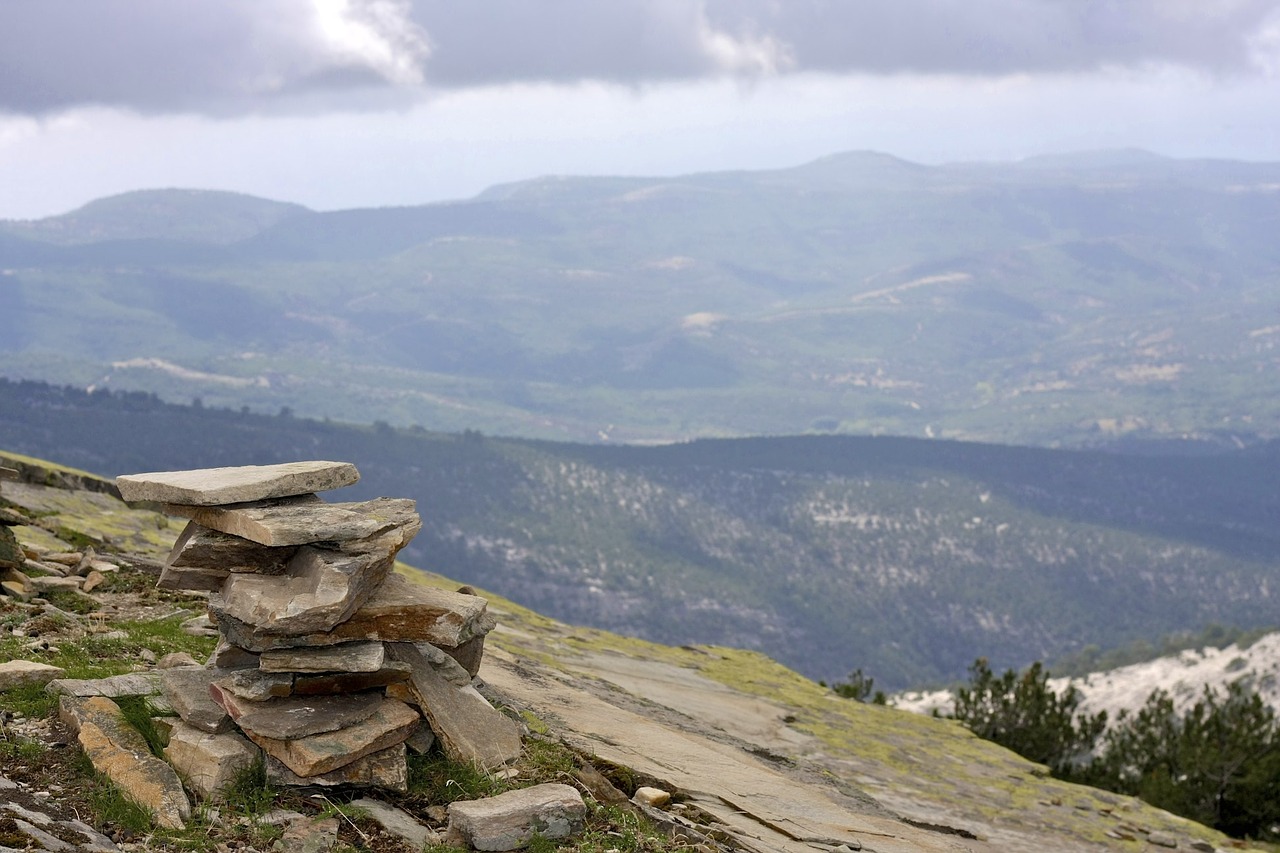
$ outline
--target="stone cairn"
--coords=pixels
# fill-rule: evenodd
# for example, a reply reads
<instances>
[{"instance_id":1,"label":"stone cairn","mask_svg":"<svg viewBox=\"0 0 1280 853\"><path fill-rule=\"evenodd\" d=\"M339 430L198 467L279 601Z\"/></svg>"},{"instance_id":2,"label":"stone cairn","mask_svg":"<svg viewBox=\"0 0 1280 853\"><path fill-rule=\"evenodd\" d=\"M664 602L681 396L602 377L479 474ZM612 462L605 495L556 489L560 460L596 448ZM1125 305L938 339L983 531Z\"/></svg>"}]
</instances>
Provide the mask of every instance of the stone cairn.
<instances>
[{"instance_id":1,"label":"stone cairn","mask_svg":"<svg viewBox=\"0 0 1280 853\"><path fill-rule=\"evenodd\" d=\"M418 585L393 571L395 555L421 528L413 500L381 498L357 503L326 503L314 493L356 483L359 473L348 463L304 462L287 464L126 475L116 480L124 500L160 502L167 513L191 519L175 545L158 582L163 589L209 591L208 611L220 641L207 666L164 669L163 692L181 721L174 723L165 755L196 792L211 798L241 770L263 756L269 782L289 786L359 786L407 791L406 749L425 751L437 742L448 757L493 771L520 756L520 726L491 706L474 687L486 633L496 626L481 596Z\"/></svg>"}]
</instances>

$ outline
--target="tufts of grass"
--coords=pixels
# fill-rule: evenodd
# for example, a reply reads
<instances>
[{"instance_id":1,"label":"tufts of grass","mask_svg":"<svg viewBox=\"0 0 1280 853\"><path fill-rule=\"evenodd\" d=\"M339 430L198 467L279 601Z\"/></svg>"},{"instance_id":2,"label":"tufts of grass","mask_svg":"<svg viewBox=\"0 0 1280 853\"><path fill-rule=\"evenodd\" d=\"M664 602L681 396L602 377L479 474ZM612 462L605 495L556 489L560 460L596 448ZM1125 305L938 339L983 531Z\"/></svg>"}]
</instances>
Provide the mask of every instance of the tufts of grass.
<instances>
[{"instance_id":1,"label":"tufts of grass","mask_svg":"<svg viewBox=\"0 0 1280 853\"><path fill-rule=\"evenodd\" d=\"M497 795L511 789L512 785L506 780L497 777L472 764L450 760L437 750L427 755L410 755L409 760L409 789L411 794L422 795L431 805L447 805L455 801L475 799Z\"/></svg>"},{"instance_id":2,"label":"tufts of grass","mask_svg":"<svg viewBox=\"0 0 1280 853\"><path fill-rule=\"evenodd\" d=\"M152 754L163 759L163 751L167 740L153 719L158 713L146 696L121 696L113 700L121 710L123 719L141 734Z\"/></svg>"},{"instance_id":3,"label":"tufts of grass","mask_svg":"<svg viewBox=\"0 0 1280 853\"><path fill-rule=\"evenodd\" d=\"M222 792L222 805L231 810L253 815L263 814L273 808L279 791L267 781L264 760L260 757L253 764L245 768L235 775L230 783Z\"/></svg>"},{"instance_id":4,"label":"tufts of grass","mask_svg":"<svg viewBox=\"0 0 1280 853\"><path fill-rule=\"evenodd\" d=\"M86 779L88 797L93 808L95 825L116 827L138 835L148 835L153 829L152 816L150 811L128 797L106 777L97 773L87 755L80 753L77 758L77 768Z\"/></svg>"}]
</instances>

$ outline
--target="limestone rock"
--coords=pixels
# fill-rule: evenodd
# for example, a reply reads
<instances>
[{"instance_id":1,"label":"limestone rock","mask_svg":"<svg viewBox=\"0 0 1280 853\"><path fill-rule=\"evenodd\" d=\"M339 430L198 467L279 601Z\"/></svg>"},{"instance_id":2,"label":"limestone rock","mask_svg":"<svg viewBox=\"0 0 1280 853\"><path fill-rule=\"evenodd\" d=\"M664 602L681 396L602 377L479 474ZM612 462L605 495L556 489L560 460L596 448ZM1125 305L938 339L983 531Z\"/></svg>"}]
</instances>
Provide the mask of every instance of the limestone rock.
<instances>
[{"instance_id":1,"label":"limestone rock","mask_svg":"<svg viewBox=\"0 0 1280 853\"><path fill-rule=\"evenodd\" d=\"M161 672L140 672L126 674L100 679L56 679L45 685L48 692L78 697L87 697L98 696L112 698L127 696L155 696L162 693Z\"/></svg>"},{"instance_id":2,"label":"limestone rock","mask_svg":"<svg viewBox=\"0 0 1280 853\"><path fill-rule=\"evenodd\" d=\"M158 825L169 828L183 828L190 815L191 808L177 774L168 764L152 755L141 735L124 720L120 710L110 699L100 696L84 698L64 696L61 702L61 714L64 719L72 719L79 742L96 770L109 778L131 798L151 811Z\"/></svg>"},{"instance_id":3,"label":"limestone rock","mask_svg":"<svg viewBox=\"0 0 1280 853\"><path fill-rule=\"evenodd\" d=\"M228 694L252 701L264 701L268 699L286 697L292 694L293 675L285 673L263 673L255 669L240 669L214 681L210 684L211 694L215 700L225 707L224 696Z\"/></svg>"},{"instance_id":4,"label":"limestone rock","mask_svg":"<svg viewBox=\"0 0 1280 853\"><path fill-rule=\"evenodd\" d=\"M415 502L410 499L379 498L371 501L351 503L326 503L311 496L233 506L198 507L174 505L167 508L175 514L190 518L202 526L266 546L296 546L320 542L341 542L368 538L393 527L408 524L416 517Z\"/></svg>"},{"instance_id":5,"label":"limestone rock","mask_svg":"<svg viewBox=\"0 0 1280 853\"><path fill-rule=\"evenodd\" d=\"M190 668L163 668L161 680L162 689L172 708L187 725L206 733L220 733L231 729L231 720L226 711L211 698L210 689L211 682L228 675L225 671L200 667Z\"/></svg>"},{"instance_id":6,"label":"limestone rock","mask_svg":"<svg viewBox=\"0 0 1280 853\"><path fill-rule=\"evenodd\" d=\"M519 849L527 845L535 834L548 839L564 839L582 831L585 825L586 807L576 787L557 783L548 783L497 795L488 799L454 802L448 808L448 836L462 840L479 851L505 851Z\"/></svg>"},{"instance_id":7,"label":"limestone rock","mask_svg":"<svg viewBox=\"0 0 1280 853\"><path fill-rule=\"evenodd\" d=\"M389 686L407 681L411 674L411 668L406 664L396 661L387 661L382 668L375 672L363 673L358 672L348 673L339 672L316 674L300 674L294 676L292 694L296 696L310 696L361 692Z\"/></svg>"},{"instance_id":8,"label":"limestone rock","mask_svg":"<svg viewBox=\"0 0 1280 853\"><path fill-rule=\"evenodd\" d=\"M378 709L368 718L347 728L292 740L283 740L263 737L246 730L247 735L270 755L281 761L294 773L305 778L330 772L365 756L401 743L414 731L420 718L417 712L403 703L392 699L384 699Z\"/></svg>"},{"instance_id":9,"label":"limestone rock","mask_svg":"<svg viewBox=\"0 0 1280 853\"><path fill-rule=\"evenodd\" d=\"M170 733L169 742L164 751L166 757L192 788L204 799L214 798L242 771L253 765L260 753L259 749L240 734L233 732L211 733L183 723L176 723Z\"/></svg>"},{"instance_id":10,"label":"limestone rock","mask_svg":"<svg viewBox=\"0 0 1280 853\"><path fill-rule=\"evenodd\" d=\"M635 804L657 808L664 806L671 800L671 794L664 790L658 788L647 786L640 786L631 799Z\"/></svg>"},{"instance_id":11,"label":"limestone rock","mask_svg":"<svg viewBox=\"0 0 1280 853\"><path fill-rule=\"evenodd\" d=\"M259 665L259 656L222 639L218 644L211 655L207 665L211 667L227 670L234 670L250 668L257 669Z\"/></svg>"},{"instance_id":12,"label":"limestone rock","mask_svg":"<svg viewBox=\"0 0 1280 853\"><path fill-rule=\"evenodd\" d=\"M421 824L405 811L378 800L365 797L351 801L350 805L364 811L387 832L403 839L415 850L420 850L426 846L438 843L438 834Z\"/></svg>"},{"instance_id":13,"label":"limestone rock","mask_svg":"<svg viewBox=\"0 0 1280 853\"><path fill-rule=\"evenodd\" d=\"M267 651L260 656L258 666L265 672L322 673L329 672L375 672L382 668L385 658L385 651L381 642L358 641L320 648L301 648Z\"/></svg>"},{"instance_id":14,"label":"limestone rock","mask_svg":"<svg viewBox=\"0 0 1280 853\"><path fill-rule=\"evenodd\" d=\"M232 574L227 578L221 591L210 596L209 611L220 624L225 616L269 634L296 635L327 632L346 620L373 596L391 571L395 555L421 528L416 513L411 521L368 538L341 543L335 549L303 545L290 561L284 575Z\"/></svg>"},{"instance_id":15,"label":"limestone rock","mask_svg":"<svg viewBox=\"0 0 1280 853\"><path fill-rule=\"evenodd\" d=\"M378 710L385 700L382 695L374 693L301 698L291 697L252 702L224 693L220 698L224 702L226 711L245 732L275 739L290 740L346 728L366 720Z\"/></svg>"},{"instance_id":16,"label":"limestone rock","mask_svg":"<svg viewBox=\"0 0 1280 853\"><path fill-rule=\"evenodd\" d=\"M326 461L310 461L260 466L247 466L133 474L117 477L116 484L124 501L152 501L164 503L203 506L239 503L304 494L338 488L358 482L359 474L353 464Z\"/></svg>"},{"instance_id":17,"label":"limestone rock","mask_svg":"<svg viewBox=\"0 0 1280 853\"><path fill-rule=\"evenodd\" d=\"M267 780L272 784L295 786L311 786L316 785L325 787L350 786L382 789L402 793L408 792L408 771L405 744L399 744L367 755L330 772L307 777L300 777L277 759L267 755L265 764Z\"/></svg>"},{"instance_id":18,"label":"limestone rock","mask_svg":"<svg viewBox=\"0 0 1280 853\"><path fill-rule=\"evenodd\" d=\"M287 826L282 836L272 847L272 851L288 851L292 853L328 853L336 846L338 838L339 822L338 818L316 818L291 822Z\"/></svg>"},{"instance_id":19,"label":"limestone rock","mask_svg":"<svg viewBox=\"0 0 1280 853\"><path fill-rule=\"evenodd\" d=\"M66 672L61 668L38 662L23 660L11 660L0 664L0 691L35 685L46 685L53 680L61 677Z\"/></svg>"},{"instance_id":20,"label":"limestone rock","mask_svg":"<svg viewBox=\"0 0 1280 853\"><path fill-rule=\"evenodd\" d=\"M482 597L451 592L414 583L393 572L373 594L371 598L348 619L328 631L291 636L268 632L223 611L214 614L219 627L228 641L242 648L256 652L303 646L325 646L357 640L381 640L399 642L427 642L444 647L456 647L491 630L496 623L487 612L487 602Z\"/></svg>"},{"instance_id":21,"label":"limestone rock","mask_svg":"<svg viewBox=\"0 0 1280 853\"><path fill-rule=\"evenodd\" d=\"M442 654L443 661L435 660L420 647L404 643L387 644L390 656L413 666L413 673L409 683L423 712L439 740L446 755L453 760L477 764L486 769L497 768L517 758L522 746L519 728L516 723L496 710L468 683L464 686L457 683L456 672L466 673L455 661Z\"/></svg>"}]
</instances>

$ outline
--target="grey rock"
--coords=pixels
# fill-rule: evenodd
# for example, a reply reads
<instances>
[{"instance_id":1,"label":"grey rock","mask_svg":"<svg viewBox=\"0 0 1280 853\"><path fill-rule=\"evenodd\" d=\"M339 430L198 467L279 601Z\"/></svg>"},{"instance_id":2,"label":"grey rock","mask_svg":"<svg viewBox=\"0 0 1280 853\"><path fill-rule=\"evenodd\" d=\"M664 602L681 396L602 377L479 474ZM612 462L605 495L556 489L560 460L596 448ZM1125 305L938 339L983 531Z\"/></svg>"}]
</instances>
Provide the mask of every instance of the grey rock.
<instances>
[{"instance_id":1,"label":"grey rock","mask_svg":"<svg viewBox=\"0 0 1280 853\"><path fill-rule=\"evenodd\" d=\"M406 746L415 753L422 755L428 753L435 744L437 739L428 722L424 719L406 741Z\"/></svg>"},{"instance_id":2,"label":"grey rock","mask_svg":"<svg viewBox=\"0 0 1280 853\"><path fill-rule=\"evenodd\" d=\"M367 538L392 527L408 524L416 514L414 500L398 498L378 498L370 501L349 503L326 503L309 495L310 499L297 498L235 506L197 507L175 505L167 508L175 514L190 518L202 526L266 546L296 546L321 542L341 542Z\"/></svg>"},{"instance_id":3,"label":"grey rock","mask_svg":"<svg viewBox=\"0 0 1280 853\"><path fill-rule=\"evenodd\" d=\"M1150 845L1171 848L1178 848L1178 842L1176 838L1169 834L1161 832L1151 832L1147 837L1147 841Z\"/></svg>"},{"instance_id":4,"label":"grey rock","mask_svg":"<svg viewBox=\"0 0 1280 853\"><path fill-rule=\"evenodd\" d=\"M350 805L363 810L386 831L403 839L414 849L419 850L428 845L438 843L439 839L438 834L417 821L405 811L378 800L365 797L351 801Z\"/></svg>"},{"instance_id":5,"label":"grey rock","mask_svg":"<svg viewBox=\"0 0 1280 853\"><path fill-rule=\"evenodd\" d=\"M338 488L358 482L359 476L354 464L324 461L309 461L261 466L248 466L134 474L117 477L116 484L124 501L150 501L173 504L204 506L239 503L304 494Z\"/></svg>"},{"instance_id":6,"label":"grey rock","mask_svg":"<svg viewBox=\"0 0 1280 853\"><path fill-rule=\"evenodd\" d=\"M220 593L211 594L209 601L210 613L221 623L225 617L249 625L267 634L295 636L329 631L346 620L372 597L390 573L396 553L420 530L421 523L415 514L411 522L382 532L370 538L341 543L333 549L306 545L299 549L282 575L232 574L226 580Z\"/></svg>"},{"instance_id":7,"label":"grey rock","mask_svg":"<svg viewBox=\"0 0 1280 853\"><path fill-rule=\"evenodd\" d=\"M256 652L303 646L325 646L357 640L378 640L412 642L425 641L441 647L455 647L491 630L497 622L487 613L487 602L481 597L451 592L415 583L392 572L361 608L331 630L288 636L272 633L240 620L226 611L215 612L216 622L228 641L242 648Z\"/></svg>"},{"instance_id":8,"label":"grey rock","mask_svg":"<svg viewBox=\"0 0 1280 853\"><path fill-rule=\"evenodd\" d=\"M267 779L270 784L294 786L319 786L326 787L347 786L375 788L402 793L408 792L408 769L405 744L399 744L360 758L332 771L304 778L298 775L277 759L267 756L265 765Z\"/></svg>"},{"instance_id":9,"label":"grey rock","mask_svg":"<svg viewBox=\"0 0 1280 853\"><path fill-rule=\"evenodd\" d=\"M211 655L207 665L214 668L232 670L251 668L255 669L259 667L259 656L255 653L251 652L222 639L218 644Z\"/></svg>"},{"instance_id":10,"label":"grey rock","mask_svg":"<svg viewBox=\"0 0 1280 853\"><path fill-rule=\"evenodd\" d=\"M234 732L211 733L183 723L176 723L171 732L169 742L164 751L165 755L176 770L181 774L189 786L204 799L213 799L232 782L240 772L253 765L261 751L242 735Z\"/></svg>"},{"instance_id":11,"label":"grey rock","mask_svg":"<svg viewBox=\"0 0 1280 853\"><path fill-rule=\"evenodd\" d=\"M317 697L290 697L251 702L223 696L227 712L245 732L269 738L289 740L341 729L360 723L374 714L385 700L381 694L367 693L350 695L333 695Z\"/></svg>"},{"instance_id":12,"label":"grey rock","mask_svg":"<svg viewBox=\"0 0 1280 853\"><path fill-rule=\"evenodd\" d=\"M162 693L161 672L139 672L99 679L56 679L46 684L46 690L50 693L81 697L101 696L111 698L127 696L155 696Z\"/></svg>"},{"instance_id":13,"label":"grey rock","mask_svg":"<svg viewBox=\"0 0 1280 853\"><path fill-rule=\"evenodd\" d=\"M385 658L385 651L382 643L373 641L358 641L320 648L299 648L267 651L262 653L259 659L259 667L265 672L319 673L330 672L375 672L382 668Z\"/></svg>"},{"instance_id":14,"label":"grey rock","mask_svg":"<svg viewBox=\"0 0 1280 853\"><path fill-rule=\"evenodd\" d=\"M157 664L159 669L170 669L184 667L198 667L202 665L187 652L171 652L160 658Z\"/></svg>"},{"instance_id":15,"label":"grey rock","mask_svg":"<svg viewBox=\"0 0 1280 853\"><path fill-rule=\"evenodd\" d=\"M316 818L292 822L288 824L282 837L271 846L272 851L289 851L289 853L328 853L336 846L338 838L339 822L338 818Z\"/></svg>"},{"instance_id":16,"label":"grey rock","mask_svg":"<svg viewBox=\"0 0 1280 853\"><path fill-rule=\"evenodd\" d=\"M387 687L407 681L411 674L411 668L406 664L395 661L387 661L382 668L375 672L365 673L343 673L299 674L294 677L292 693L297 696L308 696L362 692L377 688Z\"/></svg>"},{"instance_id":17,"label":"grey rock","mask_svg":"<svg viewBox=\"0 0 1280 853\"><path fill-rule=\"evenodd\" d=\"M387 644L390 656L413 666L413 672L409 684L423 712L439 740L446 755L453 760L477 764L486 769L495 769L520 756L522 746L519 728L516 723L496 710L469 683L458 685L455 673L465 673L457 662L441 654L442 661L423 651L421 647L405 643Z\"/></svg>"},{"instance_id":18,"label":"grey rock","mask_svg":"<svg viewBox=\"0 0 1280 853\"><path fill-rule=\"evenodd\" d=\"M252 701L263 701L273 698L287 697L292 694L293 680L292 674L282 673L265 673L252 669L241 669L211 682L210 688L216 702L223 703L222 694L229 694Z\"/></svg>"},{"instance_id":19,"label":"grey rock","mask_svg":"<svg viewBox=\"0 0 1280 853\"><path fill-rule=\"evenodd\" d=\"M211 698L210 689L211 682L230 675L226 671L196 667L162 669L161 687L172 708L187 725L206 733L218 733L228 731L231 726L231 720L226 711Z\"/></svg>"},{"instance_id":20,"label":"grey rock","mask_svg":"<svg viewBox=\"0 0 1280 853\"><path fill-rule=\"evenodd\" d=\"M19 687L38 685L45 685L65 674L65 670L54 666L34 661L20 660L11 660L0 664L0 691L10 690Z\"/></svg>"},{"instance_id":21,"label":"grey rock","mask_svg":"<svg viewBox=\"0 0 1280 853\"><path fill-rule=\"evenodd\" d=\"M27 586L37 592L42 593L59 591L72 592L79 592L84 580L78 577L30 577L27 582Z\"/></svg>"},{"instance_id":22,"label":"grey rock","mask_svg":"<svg viewBox=\"0 0 1280 853\"><path fill-rule=\"evenodd\" d=\"M585 824L586 807L576 787L557 783L547 783L481 800L453 802L448 808L448 836L461 839L474 848L483 851L505 851L519 849L527 845L535 834L548 839L565 839L581 832Z\"/></svg>"},{"instance_id":23,"label":"grey rock","mask_svg":"<svg viewBox=\"0 0 1280 853\"><path fill-rule=\"evenodd\" d=\"M290 740L267 738L246 730L245 733L267 753L280 761L299 777L308 778L333 771L365 756L403 743L416 727L420 718L418 713L404 703L391 699L385 699L371 716L357 724L338 730Z\"/></svg>"},{"instance_id":24,"label":"grey rock","mask_svg":"<svg viewBox=\"0 0 1280 853\"><path fill-rule=\"evenodd\" d=\"M166 565L179 568L194 567L217 567L230 573L239 572L270 574L281 574L296 551L296 547L271 547L206 527L192 521L187 524L171 551Z\"/></svg>"}]
</instances>

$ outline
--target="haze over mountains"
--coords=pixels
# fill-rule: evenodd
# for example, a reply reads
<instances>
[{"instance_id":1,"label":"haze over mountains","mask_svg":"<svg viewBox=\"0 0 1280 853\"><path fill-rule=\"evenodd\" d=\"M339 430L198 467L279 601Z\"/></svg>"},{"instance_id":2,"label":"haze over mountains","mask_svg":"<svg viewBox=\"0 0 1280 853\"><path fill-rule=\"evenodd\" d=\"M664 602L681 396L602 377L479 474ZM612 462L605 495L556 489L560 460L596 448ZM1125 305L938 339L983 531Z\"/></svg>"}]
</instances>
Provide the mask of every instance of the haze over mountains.
<instances>
[{"instance_id":1,"label":"haze over mountains","mask_svg":"<svg viewBox=\"0 0 1280 853\"><path fill-rule=\"evenodd\" d=\"M1 374L76 385L152 391L167 399L361 421L581 440L672 440L699 436L837 432L956 437L1042 445L1089 445L1127 436L1251 441L1280 434L1280 290L1274 286L1280 266L1280 164L1174 160L1124 151L1034 159L1011 164L915 165L880 154L844 153L788 170L659 178L548 178L495 188L472 200L418 207L318 213L293 205L221 193L161 190L114 197L49 220L0 223Z\"/></svg>"}]
</instances>

